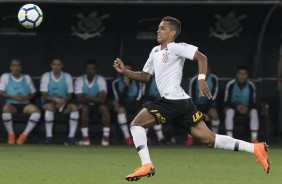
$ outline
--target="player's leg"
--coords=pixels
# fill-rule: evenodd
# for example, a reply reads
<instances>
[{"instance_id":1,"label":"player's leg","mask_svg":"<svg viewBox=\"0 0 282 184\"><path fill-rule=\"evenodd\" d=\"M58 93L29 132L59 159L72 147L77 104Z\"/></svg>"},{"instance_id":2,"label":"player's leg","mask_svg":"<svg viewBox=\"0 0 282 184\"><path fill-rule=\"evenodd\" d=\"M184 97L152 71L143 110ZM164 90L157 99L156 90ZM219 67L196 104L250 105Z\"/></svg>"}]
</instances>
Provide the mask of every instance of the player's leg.
<instances>
[{"instance_id":1,"label":"player's leg","mask_svg":"<svg viewBox=\"0 0 282 184\"><path fill-rule=\"evenodd\" d=\"M204 144L205 144L210 147L214 148L230 150L235 151L245 151L254 154L258 162L263 166L266 173L270 172L269 171L269 160L267 152L267 145L262 143L256 144L251 143L236 139L232 138L233 137L223 135L215 134L208 129L204 122L205 121L200 121L199 123L194 126L191 127L191 135L195 138L199 140Z\"/></svg>"},{"instance_id":2,"label":"player's leg","mask_svg":"<svg viewBox=\"0 0 282 184\"><path fill-rule=\"evenodd\" d=\"M82 105L80 108L80 117L81 131L83 140L78 143L81 145L90 145L89 130L89 106L87 105Z\"/></svg>"},{"instance_id":3,"label":"player's leg","mask_svg":"<svg viewBox=\"0 0 282 184\"><path fill-rule=\"evenodd\" d=\"M101 145L106 146L110 145L109 144L110 128L110 120L111 122L110 114L108 108L105 104L103 104L99 106L99 112L100 112L102 116L103 132L103 137L101 143Z\"/></svg>"},{"instance_id":4,"label":"player's leg","mask_svg":"<svg viewBox=\"0 0 282 184\"><path fill-rule=\"evenodd\" d=\"M147 140L146 133L145 129L155 124L155 117L151 114L149 113L147 109L143 108L137 115L131 123L130 126L131 133L133 137L134 144L141 160L142 166L135 170L135 172L125 177L129 181L135 181L140 179L140 177L146 176L150 176L154 175L155 171L154 172L154 167L151 161L148 148L147 145Z\"/></svg>"},{"instance_id":5,"label":"player's leg","mask_svg":"<svg viewBox=\"0 0 282 184\"><path fill-rule=\"evenodd\" d=\"M259 142L258 139L259 122L259 120L258 113L256 109L251 109L249 113L250 120L250 124L251 138L251 142L253 143L257 143Z\"/></svg>"},{"instance_id":6,"label":"player's leg","mask_svg":"<svg viewBox=\"0 0 282 184\"><path fill-rule=\"evenodd\" d=\"M209 109L207 113L210 118L211 124L211 129L213 133L217 134L219 129L220 121L218 112L216 108L213 107Z\"/></svg>"},{"instance_id":7,"label":"player's leg","mask_svg":"<svg viewBox=\"0 0 282 184\"><path fill-rule=\"evenodd\" d=\"M75 145L76 141L75 140L75 135L78 123L79 117L79 113L78 109L76 105L72 103L68 104L67 105L67 106L63 113L65 114L69 114L70 112L69 125L69 131L68 140L67 144L70 145Z\"/></svg>"},{"instance_id":8,"label":"player's leg","mask_svg":"<svg viewBox=\"0 0 282 184\"><path fill-rule=\"evenodd\" d=\"M132 143L131 137L129 131L128 125L128 121L126 116L127 112L125 108L126 107L120 106L116 109L117 115L117 120L120 127L124 136L125 143L127 144L128 141L129 145L133 144Z\"/></svg>"},{"instance_id":9,"label":"player's leg","mask_svg":"<svg viewBox=\"0 0 282 184\"><path fill-rule=\"evenodd\" d=\"M53 132L54 116L55 108L54 104L50 103L47 103L43 105L43 109L45 110L44 117L45 123L45 127L46 135L45 144L51 144L53 139Z\"/></svg>"},{"instance_id":10,"label":"player's leg","mask_svg":"<svg viewBox=\"0 0 282 184\"><path fill-rule=\"evenodd\" d=\"M229 109L226 109L225 114L225 123L226 135L231 136L229 137L233 137L233 131L234 123L234 119L233 121L235 114L235 110L231 108L227 108Z\"/></svg>"},{"instance_id":11,"label":"player's leg","mask_svg":"<svg viewBox=\"0 0 282 184\"><path fill-rule=\"evenodd\" d=\"M15 144L15 136L13 128L12 114L15 113L17 113L17 110L13 105L9 104L5 104L2 109L2 118L3 122L8 134L8 144Z\"/></svg>"},{"instance_id":12,"label":"player's leg","mask_svg":"<svg viewBox=\"0 0 282 184\"><path fill-rule=\"evenodd\" d=\"M36 106L32 104L29 104L25 106L22 113L30 115L29 119L27 123L27 125L25 129L21 135L19 137L16 142L18 143L16 144L23 144L25 141L30 132L32 131L39 121L41 116L41 114L40 109Z\"/></svg>"}]
</instances>

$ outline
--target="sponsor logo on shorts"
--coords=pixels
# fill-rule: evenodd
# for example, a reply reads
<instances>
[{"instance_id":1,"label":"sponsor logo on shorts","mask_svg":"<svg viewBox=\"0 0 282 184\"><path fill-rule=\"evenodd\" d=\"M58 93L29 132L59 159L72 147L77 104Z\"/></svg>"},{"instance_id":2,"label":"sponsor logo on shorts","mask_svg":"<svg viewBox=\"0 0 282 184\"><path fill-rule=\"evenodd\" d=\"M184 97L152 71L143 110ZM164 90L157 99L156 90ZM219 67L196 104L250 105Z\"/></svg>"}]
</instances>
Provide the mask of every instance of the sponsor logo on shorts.
<instances>
[{"instance_id":1,"label":"sponsor logo on shorts","mask_svg":"<svg viewBox=\"0 0 282 184\"><path fill-rule=\"evenodd\" d=\"M166 122L166 118L163 117L158 111L159 110L151 110L150 112L154 114L157 120L157 124L162 124Z\"/></svg>"},{"instance_id":2,"label":"sponsor logo on shorts","mask_svg":"<svg viewBox=\"0 0 282 184\"><path fill-rule=\"evenodd\" d=\"M196 113L192 115L193 121L196 122L200 120L202 118L203 114L199 111L196 112Z\"/></svg>"}]
</instances>

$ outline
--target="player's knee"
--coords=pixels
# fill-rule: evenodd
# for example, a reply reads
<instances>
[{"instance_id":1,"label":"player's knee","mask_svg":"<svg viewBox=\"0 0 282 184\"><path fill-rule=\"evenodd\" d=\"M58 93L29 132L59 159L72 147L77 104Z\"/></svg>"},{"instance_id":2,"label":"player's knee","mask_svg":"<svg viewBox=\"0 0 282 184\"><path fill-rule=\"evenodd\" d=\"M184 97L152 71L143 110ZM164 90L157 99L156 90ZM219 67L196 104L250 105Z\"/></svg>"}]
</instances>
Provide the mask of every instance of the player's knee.
<instances>
[{"instance_id":1,"label":"player's knee","mask_svg":"<svg viewBox=\"0 0 282 184\"><path fill-rule=\"evenodd\" d=\"M88 115L89 113L89 107L87 105L83 105L81 108L81 113L85 115Z\"/></svg>"},{"instance_id":2,"label":"player's knee","mask_svg":"<svg viewBox=\"0 0 282 184\"><path fill-rule=\"evenodd\" d=\"M73 112L78 111L78 109L76 105L74 104L69 104L69 107L72 113Z\"/></svg>"},{"instance_id":3,"label":"player's knee","mask_svg":"<svg viewBox=\"0 0 282 184\"><path fill-rule=\"evenodd\" d=\"M55 109L54 105L52 104L45 104L44 107L45 110L48 111L54 111Z\"/></svg>"},{"instance_id":4,"label":"player's knee","mask_svg":"<svg viewBox=\"0 0 282 184\"><path fill-rule=\"evenodd\" d=\"M125 108L121 106L117 109L117 113L120 114L125 114L126 112Z\"/></svg>"},{"instance_id":5,"label":"player's knee","mask_svg":"<svg viewBox=\"0 0 282 184\"><path fill-rule=\"evenodd\" d=\"M4 113L12 113L12 106L8 104L7 104L3 106L2 111Z\"/></svg>"},{"instance_id":6,"label":"player's knee","mask_svg":"<svg viewBox=\"0 0 282 184\"><path fill-rule=\"evenodd\" d=\"M100 108L99 106L101 113L105 114L108 113L108 109L106 105L102 104L104 105L100 105Z\"/></svg>"}]
</instances>

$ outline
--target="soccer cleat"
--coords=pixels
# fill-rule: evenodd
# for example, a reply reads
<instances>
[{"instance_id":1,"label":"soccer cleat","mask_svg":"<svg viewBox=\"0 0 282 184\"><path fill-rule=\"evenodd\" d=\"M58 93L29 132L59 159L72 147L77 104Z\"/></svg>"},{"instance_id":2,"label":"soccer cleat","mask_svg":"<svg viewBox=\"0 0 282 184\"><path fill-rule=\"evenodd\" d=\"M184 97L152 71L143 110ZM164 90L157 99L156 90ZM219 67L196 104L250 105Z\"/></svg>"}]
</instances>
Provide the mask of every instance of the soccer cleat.
<instances>
[{"instance_id":1,"label":"soccer cleat","mask_svg":"<svg viewBox=\"0 0 282 184\"><path fill-rule=\"evenodd\" d=\"M44 143L48 145L52 144L53 140L53 138L51 137L46 137L46 138L44 142Z\"/></svg>"},{"instance_id":2,"label":"soccer cleat","mask_svg":"<svg viewBox=\"0 0 282 184\"><path fill-rule=\"evenodd\" d=\"M82 140L78 142L78 145L85 146L89 146L90 145L90 141L88 140L89 141Z\"/></svg>"},{"instance_id":3,"label":"soccer cleat","mask_svg":"<svg viewBox=\"0 0 282 184\"><path fill-rule=\"evenodd\" d=\"M103 136L101 143L102 146L108 146L109 144L109 137L107 136Z\"/></svg>"},{"instance_id":4,"label":"soccer cleat","mask_svg":"<svg viewBox=\"0 0 282 184\"><path fill-rule=\"evenodd\" d=\"M145 164L135 170L135 172L125 177L127 178L124 178L128 181L136 181L140 179L140 178L145 176L150 177L154 176L155 172L155 171L154 167L152 163L149 163Z\"/></svg>"},{"instance_id":5,"label":"soccer cleat","mask_svg":"<svg viewBox=\"0 0 282 184\"><path fill-rule=\"evenodd\" d=\"M12 133L8 135L8 144L12 145L15 144L15 135L16 134Z\"/></svg>"},{"instance_id":6,"label":"soccer cleat","mask_svg":"<svg viewBox=\"0 0 282 184\"><path fill-rule=\"evenodd\" d=\"M76 145L76 141L74 137L69 137L67 142L65 144L66 146L71 145Z\"/></svg>"},{"instance_id":7,"label":"soccer cleat","mask_svg":"<svg viewBox=\"0 0 282 184\"><path fill-rule=\"evenodd\" d=\"M17 144L20 145L24 144L25 140L26 142L27 136L26 135L22 133L16 141Z\"/></svg>"},{"instance_id":8,"label":"soccer cleat","mask_svg":"<svg viewBox=\"0 0 282 184\"><path fill-rule=\"evenodd\" d=\"M268 156L267 151L268 145L264 142L262 143L260 143L254 144L254 154L257 162L258 162L263 166L264 170L266 173L267 174L269 173L270 165L269 157Z\"/></svg>"},{"instance_id":9,"label":"soccer cleat","mask_svg":"<svg viewBox=\"0 0 282 184\"><path fill-rule=\"evenodd\" d=\"M125 144L128 145L133 145L133 141L131 137L129 137L125 139Z\"/></svg>"}]
</instances>

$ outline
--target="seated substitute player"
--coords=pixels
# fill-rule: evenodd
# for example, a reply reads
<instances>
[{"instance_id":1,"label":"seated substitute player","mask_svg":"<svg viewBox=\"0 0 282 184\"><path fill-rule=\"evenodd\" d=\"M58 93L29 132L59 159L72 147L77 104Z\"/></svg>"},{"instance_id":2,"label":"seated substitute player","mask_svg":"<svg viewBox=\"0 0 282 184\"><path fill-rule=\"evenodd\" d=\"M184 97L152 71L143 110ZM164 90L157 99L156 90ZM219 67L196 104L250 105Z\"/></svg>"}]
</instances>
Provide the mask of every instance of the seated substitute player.
<instances>
[{"instance_id":1,"label":"seated substitute player","mask_svg":"<svg viewBox=\"0 0 282 184\"><path fill-rule=\"evenodd\" d=\"M145 176L153 176L155 172L149 153L147 145L147 141L145 129L155 124L160 124L168 122L179 123L187 123L190 133L193 137L198 139L204 144L213 148L218 148L236 151L245 151L254 154L257 160L263 167L265 172L269 173L269 158L267 152L267 145L263 143L254 144L243 141L224 135L215 134L207 128L203 120L204 116L195 106L191 99L180 86L183 71L184 62L186 58L198 62L199 72L198 78L199 92L199 96L205 95L210 99L212 98L211 94L205 81L205 77L207 72L207 57L198 51L198 48L192 45L183 43L175 43L174 41L181 31L181 22L175 18L167 16L162 19L157 31L157 39L160 45L153 48L146 63L142 71L133 71L125 68L123 62L118 58L114 61L113 66L120 74L147 84L155 73L157 86L161 95L161 98L143 105L144 108L140 111L130 124L130 128L134 143L141 160L142 166L136 169L133 173L126 176L126 180L131 181L135 181Z\"/></svg>"},{"instance_id":2,"label":"seated substitute player","mask_svg":"<svg viewBox=\"0 0 282 184\"><path fill-rule=\"evenodd\" d=\"M237 114L242 115L246 115L250 117L251 142L258 143L258 139L259 121L258 113L256 107L256 89L255 84L248 79L248 69L243 66L238 66L236 73L236 77L227 83L225 91L224 103L225 109L225 127L227 135L233 137L234 117Z\"/></svg>"},{"instance_id":3,"label":"seated substitute player","mask_svg":"<svg viewBox=\"0 0 282 184\"><path fill-rule=\"evenodd\" d=\"M45 121L46 137L45 144L51 144L53 140L53 134L52 134L54 119L54 113L56 112L66 114L70 113L69 124L68 145L75 145L75 135L77 127L79 116L78 109L76 105L70 102L72 97L73 89L73 81L71 75L67 73L62 71L63 65L62 60L58 58L54 58L51 62L52 71L46 73L42 75L40 87L40 91L42 92L43 102L44 102L43 107L45 111Z\"/></svg>"},{"instance_id":4,"label":"seated substitute player","mask_svg":"<svg viewBox=\"0 0 282 184\"><path fill-rule=\"evenodd\" d=\"M108 108L106 104L107 96L107 86L105 78L103 76L96 74L96 70L97 66L96 61L91 59L86 62L85 67L86 74L79 77L75 82L75 92L79 106L81 114L80 120L81 124L81 129L83 140L78 143L81 145L90 145L89 135L88 131L89 119L89 114L94 113L101 113L102 117L103 129L103 136L101 144L105 146L109 145L110 123L110 114Z\"/></svg>"},{"instance_id":5,"label":"seated substitute player","mask_svg":"<svg viewBox=\"0 0 282 184\"><path fill-rule=\"evenodd\" d=\"M129 132L128 125L127 114L134 114L139 111L141 107L142 91L142 86L139 82L135 80L131 80L131 79L125 76L121 76L114 80L112 84L114 99L113 103L115 112L117 113L117 119L124 136L125 142L125 144L129 145L133 145L132 139ZM132 69L132 64L128 63L124 65L128 69Z\"/></svg>"},{"instance_id":6,"label":"seated substitute player","mask_svg":"<svg viewBox=\"0 0 282 184\"><path fill-rule=\"evenodd\" d=\"M0 96L5 98L5 104L2 109L2 116L3 122L8 133L8 144L22 144L25 142L28 135L32 131L39 121L41 116L40 109L36 105L32 104L30 100L34 98L36 94L36 90L30 76L26 74L21 74L22 66L20 59L12 59L10 65L11 73L5 73L1 76L0 85ZM26 128L15 142L15 134L13 128L12 113L21 113L30 115Z\"/></svg>"},{"instance_id":7,"label":"seated substitute player","mask_svg":"<svg viewBox=\"0 0 282 184\"><path fill-rule=\"evenodd\" d=\"M146 104L147 103L151 101L155 100L161 97L156 85L155 76L153 75L149 84L145 85L143 85L143 100ZM162 127L162 125L160 124L158 125L154 125L153 128L156 134L158 141L160 145L165 145L169 144L166 140L163 134ZM150 129L146 129L146 133L148 133L148 130Z\"/></svg>"},{"instance_id":8,"label":"seated substitute player","mask_svg":"<svg viewBox=\"0 0 282 184\"><path fill-rule=\"evenodd\" d=\"M217 134L219 129L220 121L218 112L217 108L217 104L218 86L218 77L210 72L209 68L208 71L206 78L206 82L210 90L212 95L212 99L210 101L205 95L204 97L200 97L198 96L199 92L198 80L198 75L196 75L192 78L191 79L189 83L189 94L193 100L194 103L197 107L200 112L204 113L205 117L205 121L207 121L211 122L211 129L213 133ZM186 145L190 146L191 145L193 144L193 139L192 137L189 133L186 140Z\"/></svg>"}]
</instances>

